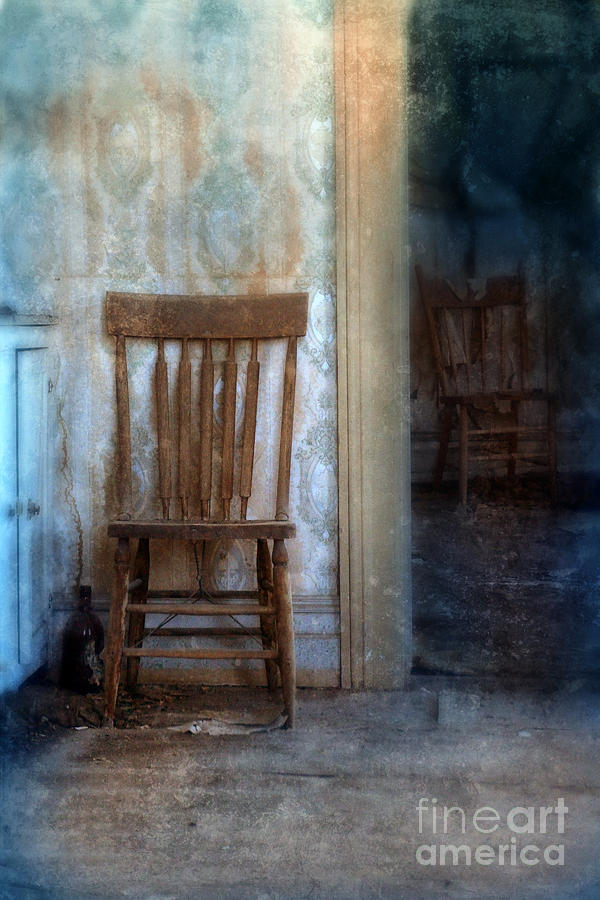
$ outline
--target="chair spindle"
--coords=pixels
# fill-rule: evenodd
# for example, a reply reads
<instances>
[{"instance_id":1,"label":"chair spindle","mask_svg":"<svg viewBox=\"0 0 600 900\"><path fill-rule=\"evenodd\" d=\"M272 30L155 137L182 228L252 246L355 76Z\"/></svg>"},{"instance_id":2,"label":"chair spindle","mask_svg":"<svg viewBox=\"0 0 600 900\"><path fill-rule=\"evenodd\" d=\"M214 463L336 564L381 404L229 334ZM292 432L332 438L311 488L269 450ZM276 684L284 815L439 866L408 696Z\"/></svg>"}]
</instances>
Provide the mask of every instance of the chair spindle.
<instances>
[{"instance_id":1,"label":"chair spindle","mask_svg":"<svg viewBox=\"0 0 600 900\"><path fill-rule=\"evenodd\" d=\"M188 338L183 338L182 343L182 349L179 370L179 449L178 482L182 519L188 519L189 513L191 452L190 447L191 413L191 366L188 348Z\"/></svg>"},{"instance_id":2,"label":"chair spindle","mask_svg":"<svg viewBox=\"0 0 600 900\"><path fill-rule=\"evenodd\" d=\"M482 391L486 392L486 333L485 311L483 307L480 308L480 318L481 352L481 375Z\"/></svg>"},{"instance_id":3,"label":"chair spindle","mask_svg":"<svg viewBox=\"0 0 600 900\"><path fill-rule=\"evenodd\" d=\"M156 391L159 461L159 494L161 499L163 519L169 520L170 515L171 483L171 450L169 418L168 380L167 367L164 352L164 338L158 338L158 350L156 368Z\"/></svg>"},{"instance_id":4,"label":"chair spindle","mask_svg":"<svg viewBox=\"0 0 600 900\"><path fill-rule=\"evenodd\" d=\"M430 334L432 337L432 346L436 367L441 388L444 393L448 393L450 389L442 356L442 350L438 336L438 332L436 316L432 305L428 302L427 295L427 286L425 277L421 267L417 264L416 269L416 274L428 324Z\"/></svg>"},{"instance_id":5,"label":"chair spindle","mask_svg":"<svg viewBox=\"0 0 600 900\"><path fill-rule=\"evenodd\" d=\"M245 520L247 516L247 507L249 498L251 494L255 441L259 377L260 365L257 358L257 340L253 338L251 358L247 367L246 394L242 448L240 482L241 513L240 518Z\"/></svg>"},{"instance_id":6,"label":"chair spindle","mask_svg":"<svg viewBox=\"0 0 600 900\"><path fill-rule=\"evenodd\" d=\"M208 338L205 343L205 350L201 365L200 410L200 487L201 515L202 519L209 519L210 513L212 482L212 458L213 424L214 367L213 363L211 342Z\"/></svg>"},{"instance_id":7,"label":"chair spindle","mask_svg":"<svg viewBox=\"0 0 600 900\"><path fill-rule=\"evenodd\" d=\"M506 386L505 383L505 334L504 311L502 307L498 309L500 320L500 384L499 386L500 390L504 390Z\"/></svg>"},{"instance_id":8,"label":"chair spindle","mask_svg":"<svg viewBox=\"0 0 600 900\"><path fill-rule=\"evenodd\" d=\"M521 389L526 391L526 375L528 371L529 364L528 355L527 326L527 314L524 301L521 306L519 319L520 333L521 372Z\"/></svg>"},{"instance_id":9,"label":"chair spindle","mask_svg":"<svg viewBox=\"0 0 600 900\"><path fill-rule=\"evenodd\" d=\"M464 310L460 310L461 317L463 337L465 360L466 373L467 389L468 393L471 393L471 359L470 336L468 329Z\"/></svg>"},{"instance_id":10,"label":"chair spindle","mask_svg":"<svg viewBox=\"0 0 600 900\"><path fill-rule=\"evenodd\" d=\"M449 313L447 309L443 309L441 313L445 328L450 363L454 379L455 390L458 390L458 374L456 360L453 345L449 322Z\"/></svg>"},{"instance_id":11,"label":"chair spindle","mask_svg":"<svg viewBox=\"0 0 600 900\"><path fill-rule=\"evenodd\" d=\"M115 371L116 379L117 424L118 432L118 487L121 504L121 518L130 518L132 513L132 488L130 420L126 346L125 335L119 334L116 337L116 367Z\"/></svg>"},{"instance_id":12,"label":"chair spindle","mask_svg":"<svg viewBox=\"0 0 600 900\"><path fill-rule=\"evenodd\" d=\"M226 520L230 519L231 509L231 502L233 495L233 478L235 439L235 419L237 372L237 365L235 360L234 341L230 338L228 356L224 365L223 412L223 444L221 488L221 496L223 507L223 516Z\"/></svg>"},{"instance_id":13,"label":"chair spindle","mask_svg":"<svg viewBox=\"0 0 600 900\"><path fill-rule=\"evenodd\" d=\"M289 497L292 439L297 359L297 336L290 336L288 340L286 357L285 361L280 440L276 508L276 520L285 520L289 518Z\"/></svg>"}]
</instances>

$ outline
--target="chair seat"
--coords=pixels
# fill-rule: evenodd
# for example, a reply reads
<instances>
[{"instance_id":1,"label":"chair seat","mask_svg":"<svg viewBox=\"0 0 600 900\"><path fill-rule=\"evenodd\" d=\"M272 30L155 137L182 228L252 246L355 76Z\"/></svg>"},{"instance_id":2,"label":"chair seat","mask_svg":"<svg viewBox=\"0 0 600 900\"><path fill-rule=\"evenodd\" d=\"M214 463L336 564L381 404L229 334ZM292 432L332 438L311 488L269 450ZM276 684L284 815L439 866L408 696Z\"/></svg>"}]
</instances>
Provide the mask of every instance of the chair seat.
<instances>
[{"instance_id":1,"label":"chair seat","mask_svg":"<svg viewBox=\"0 0 600 900\"><path fill-rule=\"evenodd\" d=\"M286 520L251 520L235 521L203 520L194 518L185 520L113 520L108 525L108 536L120 538L174 539L189 540L217 540L225 538L240 540L277 539L288 539L296 536L296 527L294 523Z\"/></svg>"}]
</instances>

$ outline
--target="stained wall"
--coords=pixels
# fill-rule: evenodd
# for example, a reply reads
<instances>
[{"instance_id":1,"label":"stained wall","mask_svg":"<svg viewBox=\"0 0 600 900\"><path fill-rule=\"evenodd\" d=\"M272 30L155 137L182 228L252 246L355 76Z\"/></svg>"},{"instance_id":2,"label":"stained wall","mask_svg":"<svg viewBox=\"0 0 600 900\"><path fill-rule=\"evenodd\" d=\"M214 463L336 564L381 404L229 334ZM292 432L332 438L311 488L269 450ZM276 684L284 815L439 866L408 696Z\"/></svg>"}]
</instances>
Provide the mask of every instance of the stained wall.
<instances>
[{"instance_id":1,"label":"stained wall","mask_svg":"<svg viewBox=\"0 0 600 900\"><path fill-rule=\"evenodd\" d=\"M113 344L104 327L103 306L105 290L235 293L304 290L309 292L309 330L299 349L296 444L292 464L291 512L298 524L298 537L290 552L297 607L297 629L307 635L299 644L299 667L326 672L322 679L335 681L338 665L337 536L333 114L333 25L331 0L162 0L54 0L5 0L0 5L0 200L3 210L0 247L1 302L20 312L50 312L58 317L54 404L57 422L50 443L56 462L54 501L55 537L51 552L52 636L54 641L80 583L92 583L100 608L106 604L110 584L112 550L105 536L106 521L116 513ZM140 511L153 514L152 499L145 493L156 463L153 413L142 405L134 420L133 439L142 449L132 461ZM205 565L208 586L238 588L249 582L252 547L215 547ZM193 560L189 547L183 557L162 554L163 586L194 589ZM149 346L130 356L133 398L148 383L154 358ZM254 505L269 497L271 484L258 468ZM177 348L168 348L170 371L176 372Z\"/></svg>"}]
</instances>

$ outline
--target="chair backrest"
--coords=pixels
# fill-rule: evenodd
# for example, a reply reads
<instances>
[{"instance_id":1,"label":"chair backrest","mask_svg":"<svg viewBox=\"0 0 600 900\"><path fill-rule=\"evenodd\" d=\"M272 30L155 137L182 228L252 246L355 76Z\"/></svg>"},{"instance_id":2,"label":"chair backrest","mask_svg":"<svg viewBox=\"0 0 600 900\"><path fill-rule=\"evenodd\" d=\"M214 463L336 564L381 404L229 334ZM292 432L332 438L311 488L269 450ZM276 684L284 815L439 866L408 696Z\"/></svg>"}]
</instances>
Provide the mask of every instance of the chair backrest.
<instances>
[{"instance_id":1,"label":"chair backrest","mask_svg":"<svg viewBox=\"0 0 600 900\"><path fill-rule=\"evenodd\" d=\"M462 298L446 279L425 276L420 266L416 266L417 279L426 315L440 388L444 396L457 396L526 390L527 360L527 323L525 285L521 275L488 278L482 295L470 290Z\"/></svg>"},{"instance_id":2,"label":"chair backrest","mask_svg":"<svg viewBox=\"0 0 600 900\"><path fill-rule=\"evenodd\" d=\"M284 362L275 519L289 519L289 493L298 337L306 333L308 297L306 293L239 296L165 295L106 292L107 331L116 337L116 382L118 449L118 486L121 503L121 518L132 518L132 472L131 433L126 342L131 339L155 339L157 347L154 383L158 453L158 490L164 519L170 519L172 497L179 498L181 518L188 519L192 498L199 498L199 518L210 519L213 490L213 472L215 380L214 345L224 341L227 348L223 368L221 451L221 476L217 494L221 501L222 519L229 520L234 492L234 473L238 371L236 344L241 341L250 342L250 357L246 368L244 409L239 474L240 518L245 520L252 486L260 374L259 341L287 337L287 350ZM179 341L176 428L170 422L168 373L165 355L165 341ZM192 404L192 371L190 352L192 342L200 342L202 349L200 368L199 403ZM199 446L196 458L192 459L192 422L193 404L198 412ZM177 452L177 487L173 491L171 457Z\"/></svg>"}]
</instances>

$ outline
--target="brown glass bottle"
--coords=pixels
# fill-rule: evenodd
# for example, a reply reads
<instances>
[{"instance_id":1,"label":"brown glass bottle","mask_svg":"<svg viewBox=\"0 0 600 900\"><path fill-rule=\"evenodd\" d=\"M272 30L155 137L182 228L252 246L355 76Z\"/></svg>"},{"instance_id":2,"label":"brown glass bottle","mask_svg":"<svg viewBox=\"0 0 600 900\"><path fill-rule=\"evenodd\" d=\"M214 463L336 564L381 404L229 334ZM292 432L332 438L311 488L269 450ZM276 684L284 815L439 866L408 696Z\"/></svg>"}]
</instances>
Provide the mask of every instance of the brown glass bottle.
<instances>
[{"instance_id":1,"label":"brown glass bottle","mask_svg":"<svg viewBox=\"0 0 600 900\"><path fill-rule=\"evenodd\" d=\"M63 635L63 642L60 681L61 687L80 693L98 692L101 688L103 673L103 665L100 655L104 646L104 630L100 620L92 608L91 586L80 586L80 593L78 607L71 615L67 621Z\"/></svg>"}]
</instances>

